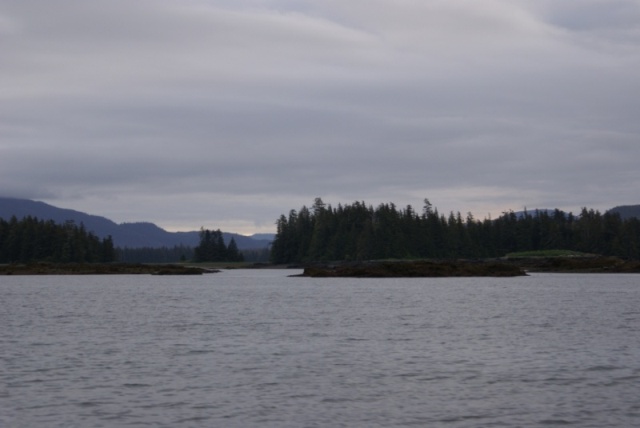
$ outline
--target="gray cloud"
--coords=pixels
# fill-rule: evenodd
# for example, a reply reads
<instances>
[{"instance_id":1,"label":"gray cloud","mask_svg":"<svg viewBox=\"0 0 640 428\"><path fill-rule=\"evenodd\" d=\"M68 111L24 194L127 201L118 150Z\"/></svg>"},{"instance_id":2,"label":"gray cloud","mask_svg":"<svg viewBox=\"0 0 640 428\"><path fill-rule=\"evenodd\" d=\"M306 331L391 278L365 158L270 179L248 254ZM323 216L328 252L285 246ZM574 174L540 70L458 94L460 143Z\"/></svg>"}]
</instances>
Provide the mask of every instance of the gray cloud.
<instances>
[{"instance_id":1,"label":"gray cloud","mask_svg":"<svg viewBox=\"0 0 640 428\"><path fill-rule=\"evenodd\" d=\"M195 229L204 226L242 232L270 230L279 214L312 202L317 195L334 204L363 200L373 204L389 201L417 206L427 196L443 211L471 211L481 217L524 207L557 207L575 211L584 206L603 209L619 204L637 203L639 180L634 163L640 156L640 107L640 5L635 1L459 0L444 2L370 0L366 1L176 1L66 0L57 2L0 0L0 194L38 199L124 221L149 220L171 229Z\"/></svg>"}]
</instances>

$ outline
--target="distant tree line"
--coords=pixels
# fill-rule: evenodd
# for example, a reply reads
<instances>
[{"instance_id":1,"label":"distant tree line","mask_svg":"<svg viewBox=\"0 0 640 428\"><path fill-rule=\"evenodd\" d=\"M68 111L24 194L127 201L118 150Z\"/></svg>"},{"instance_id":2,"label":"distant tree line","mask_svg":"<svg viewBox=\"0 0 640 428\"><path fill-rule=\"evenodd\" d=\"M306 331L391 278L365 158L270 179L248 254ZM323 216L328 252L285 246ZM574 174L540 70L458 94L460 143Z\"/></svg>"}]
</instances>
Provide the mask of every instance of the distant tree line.
<instances>
[{"instance_id":1,"label":"distant tree line","mask_svg":"<svg viewBox=\"0 0 640 428\"><path fill-rule=\"evenodd\" d=\"M83 224L77 225L71 220L60 225L52 220L40 220L36 217L28 216L20 220L13 216L9 221L0 218L0 263L52 262L57 263L73 262L78 263L98 263L118 261L125 263L173 263L183 261L235 261L266 262L270 260L270 249L248 249L240 251L233 237L227 246L220 230L213 231L202 229L200 233L200 244L196 247L180 245L169 247L115 248L111 236L101 239L91 232L88 232Z\"/></svg>"},{"instance_id":2,"label":"distant tree line","mask_svg":"<svg viewBox=\"0 0 640 428\"><path fill-rule=\"evenodd\" d=\"M194 261L199 262L218 262L220 261L231 262L244 261L243 256L240 252L233 237L227 246L224 241L223 233L218 229L214 231L202 228L200 232L200 243L194 250Z\"/></svg>"},{"instance_id":3,"label":"distant tree line","mask_svg":"<svg viewBox=\"0 0 640 428\"><path fill-rule=\"evenodd\" d=\"M116 254L111 236L101 239L91 232L87 232L83 224L77 225L71 221L59 225L52 220L40 220L35 217L28 216L20 220L14 216L7 221L0 218L0 263L25 263L35 261L42 261L63 263L70 262L80 263L105 262L111 262L116 260Z\"/></svg>"},{"instance_id":4,"label":"distant tree line","mask_svg":"<svg viewBox=\"0 0 640 428\"><path fill-rule=\"evenodd\" d=\"M243 254L240 252L234 239L232 238L227 246L222 233L219 229L213 231L202 228L199 235L200 239L199 245L194 248L192 247L179 245L171 248L167 247L153 248L148 247L138 248L118 248L117 251L119 257L119 261L127 263L173 263L181 261L206 262L225 262L244 261Z\"/></svg>"},{"instance_id":5,"label":"distant tree line","mask_svg":"<svg viewBox=\"0 0 640 428\"><path fill-rule=\"evenodd\" d=\"M396 258L470 258L499 257L512 252L562 249L634 259L640 258L640 221L636 218L623 219L617 214L600 212L583 208L578 216L558 210L517 213L508 212L496 219L476 220L470 212L463 218L460 212L442 216L426 198L420 214L409 205L401 210L392 203L380 204L376 209L361 202L332 208L317 197L311 209L304 206L298 211L292 209L286 217L283 213L276 222L277 233L271 249L271 262L286 263L312 261L362 260Z\"/></svg>"},{"instance_id":6,"label":"distant tree line","mask_svg":"<svg viewBox=\"0 0 640 428\"><path fill-rule=\"evenodd\" d=\"M191 261L194 257L194 248L189 246L178 245L171 247L145 247L131 248L127 247L121 248L116 248L117 257L118 261L125 263L173 263L183 261Z\"/></svg>"},{"instance_id":7,"label":"distant tree line","mask_svg":"<svg viewBox=\"0 0 640 428\"><path fill-rule=\"evenodd\" d=\"M181 246L155 248L151 247L129 248L130 247L116 248L117 260L124 263L171 263L195 261L194 247L179 245ZM263 249L245 249L239 251L242 258L245 262L270 262L270 252L268 248Z\"/></svg>"},{"instance_id":8,"label":"distant tree line","mask_svg":"<svg viewBox=\"0 0 640 428\"><path fill-rule=\"evenodd\" d=\"M260 248L258 249L247 249L241 250L241 253L245 262L262 263L268 263L270 260L270 248Z\"/></svg>"}]
</instances>

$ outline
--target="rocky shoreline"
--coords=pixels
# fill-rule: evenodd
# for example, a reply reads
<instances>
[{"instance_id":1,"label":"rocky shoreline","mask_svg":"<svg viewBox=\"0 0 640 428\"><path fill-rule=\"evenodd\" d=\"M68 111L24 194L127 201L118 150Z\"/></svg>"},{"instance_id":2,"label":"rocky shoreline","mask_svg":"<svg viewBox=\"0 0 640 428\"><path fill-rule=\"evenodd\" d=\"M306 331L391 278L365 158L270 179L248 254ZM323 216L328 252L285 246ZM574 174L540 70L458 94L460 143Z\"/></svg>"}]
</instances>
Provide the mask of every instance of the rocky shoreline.
<instances>
[{"instance_id":1,"label":"rocky shoreline","mask_svg":"<svg viewBox=\"0 0 640 428\"><path fill-rule=\"evenodd\" d=\"M518 266L510 264L497 262L476 262L452 260L445 261L395 261L373 262L354 263L331 265L317 265L305 267L303 273L297 276L310 277L347 277L370 278L415 277L504 277L525 276L526 272Z\"/></svg>"},{"instance_id":2,"label":"rocky shoreline","mask_svg":"<svg viewBox=\"0 0 640 428\"><path fill-rule=\"evenodd\" d=\"M523 276L530 272L579 273L640 273L640 261L632 261L611 257L532 257L528 258L462 260L379 261L374 261L353 263L342 263L304 266L304 273L296 276L311 277L359 277L363 278L372 277L506 277Z\"/></svg>"}]
</instances>

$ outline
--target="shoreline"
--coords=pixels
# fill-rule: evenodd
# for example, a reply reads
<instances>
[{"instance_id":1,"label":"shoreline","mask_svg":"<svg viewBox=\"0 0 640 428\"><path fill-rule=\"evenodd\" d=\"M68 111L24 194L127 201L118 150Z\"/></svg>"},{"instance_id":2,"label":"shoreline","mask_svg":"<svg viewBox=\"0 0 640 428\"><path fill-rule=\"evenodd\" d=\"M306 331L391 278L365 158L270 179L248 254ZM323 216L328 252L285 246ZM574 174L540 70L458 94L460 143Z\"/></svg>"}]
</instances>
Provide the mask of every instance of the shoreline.
<instances>
[{"instance_id":1,"label":"shoreline","mask_svg":"<svg viewBox=\"0 0 640 428\"><path fill-rule=\"evenodd\" d=\"M568 256L566 257L531 257L488 259L441 259L419 260L389 260L353 262L307 263L286 266L261 263L235 265L227 263L188 264L172 263L165 264L93 263L57 263L39 262L20 264L8 264L0 265L0 276L11 275L133 275L147 274L154 275L199 275L219 272L223 269L303 269L303 273L293 277L480 277L492 276L497 277L524 276L529 272L566 273L640 273L640 260L624 260L613 257L580 257Z\"/></svg>"},{"instance_id":2,"label":"shoreline","mask_svg":"<svg viewBox=\"0 0 640 428\"><path fill-rule=\"evenodd\" d=\"M180 264L136 264L114 263L29 263L27 264L16 264L0 265L0 275L116 275L199 275L218 272L220 270L203 267L179 265Z\"/></svg>"}]
</instances>

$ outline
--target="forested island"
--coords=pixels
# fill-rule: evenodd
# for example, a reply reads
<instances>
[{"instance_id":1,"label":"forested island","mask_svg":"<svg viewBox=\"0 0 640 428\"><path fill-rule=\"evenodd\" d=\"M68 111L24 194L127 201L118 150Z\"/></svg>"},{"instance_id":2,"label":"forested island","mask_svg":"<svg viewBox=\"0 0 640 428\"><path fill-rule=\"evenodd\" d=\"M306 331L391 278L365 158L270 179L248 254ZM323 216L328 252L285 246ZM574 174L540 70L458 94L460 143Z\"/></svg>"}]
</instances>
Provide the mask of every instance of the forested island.
<instances>
[{"instance_id":1,"label":"forested island","mask_svg":"<svg viewBox=\"0 0 640 428\"><path fill-rule=\"evenodd\" d=\"M290 211L276 221L277 231L271 249L261 249L254 255L261 261L268 257L271 266L293 266L306 269L304 276L504 276L521 275L525 271L586 272L640 272L640 220L634 216L623 217L617 212L600 212L585 208L577 215L557 210L507 212L495 219L477 220L470 212L464 217L459 213L440 214L426 198L419 214L411 205L399 209L394 203L384 203L376 207L360 202L333 207L316 198L312 206ZM35 273L40 274L127 273L186 274L206 272L210 270L177 269L176 263L237 263L246 258L233 239L227 244L220 230L200 229L200 243L196 247L178 246L171 248L115 248L110 236L100 239L80 224L69 221L61 224L28 216L21 219L0 220L0 273L18 274ZM260 263L253 267L266 266Z\"/></svg>"},{"instance_id":2,"label":"forested island","mask_svg":"<svg viewBox=\"0 0 640 428\"><path fill-rule=\"evenodd\" d=\"M392 203L381 204L375 208L362 202L332 207L317 197L311 208L303 207L280 216L276 223L277 233L271 249L271 261L278 264L305 263L323 261L355 261L397 259L476 259L497 258L516 252L564 249L593 255L612 256L628 260L640 259L640 220L635 217L624 219L617 213L604 213L585 208L577 215L558 210L515 213L510 211L495 219L487 218L478 221L470 212L463 218L459 212L442 215L426 198L422 210L419 214L410 205L400 209Z\"/></svg>"}]
</instances>

